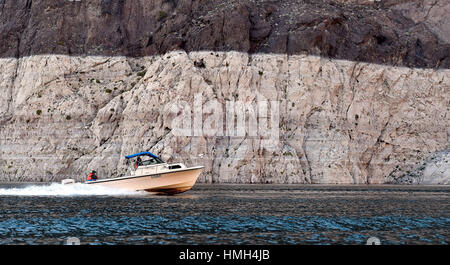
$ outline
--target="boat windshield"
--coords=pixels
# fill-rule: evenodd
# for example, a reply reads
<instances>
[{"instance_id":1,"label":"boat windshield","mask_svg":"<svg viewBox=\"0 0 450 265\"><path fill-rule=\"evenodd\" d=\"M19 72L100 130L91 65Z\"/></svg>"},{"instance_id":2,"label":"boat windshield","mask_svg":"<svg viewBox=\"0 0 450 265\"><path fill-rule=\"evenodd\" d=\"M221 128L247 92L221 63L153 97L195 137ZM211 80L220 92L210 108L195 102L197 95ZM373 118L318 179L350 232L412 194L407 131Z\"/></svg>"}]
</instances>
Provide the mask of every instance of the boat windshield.
<instances>
[{"instance_id":1,"label":"boat windshield","mask_svg":"<svg viewBox=\"0 0 450 265\"><path fill-rule=\"evenodd\" d=\"M146 160L143 160L141 163L142 167L143 166L158 164L165 163L164 161L159 158L153 158L151 157Z\"/></svg>"}]
</instances>

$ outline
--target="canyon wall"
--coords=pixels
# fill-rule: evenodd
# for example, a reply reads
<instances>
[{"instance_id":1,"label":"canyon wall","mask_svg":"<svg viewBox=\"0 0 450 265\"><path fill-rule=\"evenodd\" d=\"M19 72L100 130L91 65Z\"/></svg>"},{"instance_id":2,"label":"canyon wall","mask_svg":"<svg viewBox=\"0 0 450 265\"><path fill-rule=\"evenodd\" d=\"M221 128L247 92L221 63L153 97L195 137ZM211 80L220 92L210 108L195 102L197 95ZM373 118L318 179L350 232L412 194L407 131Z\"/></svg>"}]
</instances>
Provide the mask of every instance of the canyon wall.
<instances>
[{"instance_id":1,"label":"canyon wall","mask_svg":"<svg viewBox=\"0 0 450 265\"><path fill-rule=\"evenodd\" d=\"M196 52L174 51L166 54L137 58L123 57L47 55L0 59L0 76L2 92L0 98L0 177L2 181L55 181L68 177L84 180L89 170L96 169L100 177L115 176L128 173L124 155L149 149L169 162L184 161L188 166L205 165L199 182L242 183L380 183L449 184L449 127L450 70L397 67L360 62L326 59L312 55L251 54L239 52ZM245 106L244 134L237 132L237 117L230 115L230 104ZM257 105L267 101L267 109L261 111ZM256 115L256 132L249 124ZM197 114L200 106L200 123L194 119ZM180 134L179 128L188 129Z\"/></svg>"},{"instance_id":2,"label":"canyon wall","mask_svg":"<svg viewBox=\"0 0 450 265\"><path fill-rule=\"evenodd\" d=\"M306 54L330 58L413 67L439 68L450 69L450 2L446 0L263 0L85 0L78 1L62 0L0 0L0 57L22 57L35 55L58 54L77 56L118 56L139 57L163 54L174 50L195 51L238 51L248 53Z\"/></svg>"},{"instance_id":3,"label":"canyon wall","mask_svg":"<svg viewBox=\"0 0 450 265\"><path fill-rule=\"evenodd\" d=\"M450 91L450 2L446 0L192 0L16 0L0 0L0 181L57 181L68 177L84 180L89 170L96 169L102 178L126 174L130 169L123 159L126 154L147 150L157 153L170 162L182 161L190 166L205 165L199 182L242 183L352 183L449 184L450 166L449 117Z\"/></svg>"}]
</instances>

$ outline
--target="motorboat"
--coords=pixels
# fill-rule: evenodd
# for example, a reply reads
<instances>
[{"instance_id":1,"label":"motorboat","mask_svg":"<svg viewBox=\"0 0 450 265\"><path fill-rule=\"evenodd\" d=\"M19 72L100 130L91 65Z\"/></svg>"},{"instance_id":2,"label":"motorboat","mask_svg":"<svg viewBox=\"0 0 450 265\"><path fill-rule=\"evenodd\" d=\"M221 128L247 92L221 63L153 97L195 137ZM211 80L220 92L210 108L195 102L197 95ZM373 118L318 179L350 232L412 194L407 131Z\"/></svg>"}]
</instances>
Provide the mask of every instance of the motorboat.
<instances>
[{"instance_id":1,"label":"motorboat","mask_svg":"<svg viewBox=\"0 0 450 265\"><path fill-rule=\"evenodd\" d=\"M149 152L141 152L134 154L125 156L128 165L130 164L130 160L133 160L134 166L129 175L120 177L104 179L99 179L92 181L86 181L85 184L94 185L99 185L112 188L139 191L145 191L154 193L175 194L185 192L193 187L204 166L187 167L182 163L176 163L170 164L165 162L157 156Z\"/></svg>"}]
</instances>

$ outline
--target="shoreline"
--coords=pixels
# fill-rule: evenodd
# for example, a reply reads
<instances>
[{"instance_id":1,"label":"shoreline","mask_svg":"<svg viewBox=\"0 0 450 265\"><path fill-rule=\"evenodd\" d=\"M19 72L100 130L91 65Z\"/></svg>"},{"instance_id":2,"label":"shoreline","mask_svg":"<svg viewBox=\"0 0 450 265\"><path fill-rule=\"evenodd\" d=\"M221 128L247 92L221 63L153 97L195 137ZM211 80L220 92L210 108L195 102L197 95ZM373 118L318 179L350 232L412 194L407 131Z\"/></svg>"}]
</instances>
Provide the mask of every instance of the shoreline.
<instances>
[{"instance_id":1,"label":"shoreline","mask_svg":"<svg viewBox=\"0 0 450 265\"><path fill-rule=\"evenodd\" d=\"M428 188L437 188L441 187L450 189L450 185L446 184L435 184L431 185L425 184L354 184L350 183L346 184L302 184L288 183L284 184L280 183L196 183L194 187L199 187L224 186L237 187L235 186L247 187L245 186L252 187L258 186L265 187L282 187L284 186L289 187L293 187L306 188L310 187L319 188L323 187L324 188L334 187L349 188L347 187L356 188L364 188L368 187L373 188L408 188L406 187L415 188L419 187ZM45 185L57 183L59 184L62 182L26 182L17 181L15 182L0 182L0 186L5 185Z\"/></svg>"}]
</instances>

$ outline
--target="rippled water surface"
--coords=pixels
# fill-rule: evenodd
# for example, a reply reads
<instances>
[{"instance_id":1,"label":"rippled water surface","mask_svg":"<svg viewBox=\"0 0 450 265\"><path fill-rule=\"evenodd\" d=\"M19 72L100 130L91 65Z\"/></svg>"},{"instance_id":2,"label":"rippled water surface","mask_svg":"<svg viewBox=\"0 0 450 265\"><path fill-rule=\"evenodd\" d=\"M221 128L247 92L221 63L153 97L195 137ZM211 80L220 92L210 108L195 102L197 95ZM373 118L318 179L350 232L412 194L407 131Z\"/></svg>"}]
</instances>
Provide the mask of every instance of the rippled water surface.
<instances>
[{"instance_id":1,"label":"rippled water surface","mask_svg":"<svg viewBox=\"0 0 450 265\"><path fill-rule=\"evenodd\" d=\"M188 192L173 196L160 196L143 193L128 193L106 190L86 190L85 184L68 188L61 185L1 184L0 189L0 244L63 244L68 237L78 237L82 244L365 244L369 237L378 237L382 244L449 244L450 214L449 209L450 187L406 186L353 186L245 185L197 185Z\"/></svg>"}]
</instances>

